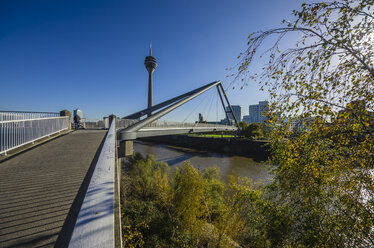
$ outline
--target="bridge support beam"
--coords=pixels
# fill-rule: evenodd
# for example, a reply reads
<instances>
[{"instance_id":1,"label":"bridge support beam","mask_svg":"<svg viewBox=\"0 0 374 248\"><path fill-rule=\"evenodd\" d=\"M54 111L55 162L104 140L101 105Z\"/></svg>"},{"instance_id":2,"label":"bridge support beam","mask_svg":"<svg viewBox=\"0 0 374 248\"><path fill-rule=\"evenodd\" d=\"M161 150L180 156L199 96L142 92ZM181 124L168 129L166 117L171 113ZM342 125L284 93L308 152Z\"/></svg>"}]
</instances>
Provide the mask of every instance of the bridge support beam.
<instances>
[{"instance_id":1,"label":"bridge support beam","mask_svg":"<svg viewBox=\"0 0 374 248\"><path fill-rule=\"evenodd\" d=\"M133 141L131 140L124 140L120 142L120 145L118 149L118 156L119 158L128 156L133 155Z\"/></svg>"}]
</instances>

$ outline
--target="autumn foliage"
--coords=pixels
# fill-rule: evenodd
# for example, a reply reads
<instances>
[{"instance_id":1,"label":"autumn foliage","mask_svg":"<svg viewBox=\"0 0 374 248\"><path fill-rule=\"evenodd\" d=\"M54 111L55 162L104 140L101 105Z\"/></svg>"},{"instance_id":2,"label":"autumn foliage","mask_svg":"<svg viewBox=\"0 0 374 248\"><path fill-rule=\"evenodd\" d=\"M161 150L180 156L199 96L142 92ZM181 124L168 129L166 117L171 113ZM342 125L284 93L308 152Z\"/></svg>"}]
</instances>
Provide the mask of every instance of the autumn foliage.
<instances>
[{"instance_id":1,"label":"autumn foliage","mask_svg":"<svg viewBox=\"0 0 374 248\"><path fill-rule=\"evenodd\" d=\"M285 215L290 223L286 236L282 237L282 246L291 247L372 247L374 243L374 113L374 52L373 47L374 31L374 0L342 0L333 2L303 3L300 10L293 11L293 19L284 22L285 27L254 33L248 37L248 49L239 56L240 60L236 77L243 85L255 81L268 91L271 98L270 124L272 128L271 140L273 154L270 162L275 165L272 190L277 196L273 201L287 210ZM253 72L251 64L266 58L262 73ZM304 120L303 129L296 132L291 127L295 120ZM271 47L263 47L265 38L275 41Z\"/></svg>"},{"instance_id":2,"label":"autumn foliage","mask_svg":"<svg viewBox=\"0 0 374 248\"><path fill-rule=\"evenodd\" d=\"M247 179L231 179L227 185L221 181L218 169L213 167L201 172L188 163L181 167L177 168L170 174L168 165L163 162L157 162L153 156L149 155L145 158L138 153L128 159L122 181L122 211L123 241L125 247L241 247L259 236L262 240L255 242L266 243L267 236L262 234L256 229L264 223L257 223L255 227L251 225L262 215L263 202L262 193Z\"/></svg>"}]
</instances>

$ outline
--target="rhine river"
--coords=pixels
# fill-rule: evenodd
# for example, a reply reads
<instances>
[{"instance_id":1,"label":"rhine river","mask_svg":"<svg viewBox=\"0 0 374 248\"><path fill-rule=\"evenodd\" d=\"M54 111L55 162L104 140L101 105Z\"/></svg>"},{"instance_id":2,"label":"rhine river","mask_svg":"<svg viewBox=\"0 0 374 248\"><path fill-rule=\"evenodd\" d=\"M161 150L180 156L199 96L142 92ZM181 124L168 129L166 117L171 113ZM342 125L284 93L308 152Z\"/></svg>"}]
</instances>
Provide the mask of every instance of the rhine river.
<instances>
[{"instance_id":1,"label":"rhine river","mask_svg":"<svg viewBox=\"0 0 374 248\"><path fill-rule=\"evenodd\" d=\"M138 152L143 155L152 154L156 156L157 160L167 162L171 168L182 165L184 162L188 161L201 171L209 167L214 166L218 167L223 178L224 179L228 179L230 174L231 175L250 178L256 182L260 180L266 183L270 182L271 178L265 165L261 163L257 162L250 158L246 157L204 151L200 151L192 149L172 146L163 144L139 141L134 141L134 152Z\"/></svg>"}]
</instances>

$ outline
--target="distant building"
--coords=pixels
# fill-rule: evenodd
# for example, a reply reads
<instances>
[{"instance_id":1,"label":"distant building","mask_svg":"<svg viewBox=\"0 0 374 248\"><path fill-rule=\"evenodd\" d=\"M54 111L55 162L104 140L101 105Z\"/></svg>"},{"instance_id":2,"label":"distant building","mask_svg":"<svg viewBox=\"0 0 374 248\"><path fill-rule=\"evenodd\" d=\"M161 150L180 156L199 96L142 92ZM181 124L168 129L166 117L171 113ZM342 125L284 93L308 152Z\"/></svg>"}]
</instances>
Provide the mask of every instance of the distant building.
<instances>
[{"instance_id":1,"label":"distant building","mask_svg":"<svg viewBox=\"0 0 374 248\"><path fill-rule=\"evenodd\" d=\"M222 120L220 121L204 121L204 123L209 124L221 124Z\"/></svg>"},{"instance_id":2,"label":"distant building","mask_svg":"<svg viewBox=\"0 0 374 248\"><path fill-rule=\"evenodd\" d=\"M288 127L288 131L298 132L302 132L304 129L305 120L303 118L299 117L296 117L292 118L285 118L285 123L287 123Z\"/></svg>"},{"instance_id":3,"label":"distant building","mask_svg":"<svg viewBox=\"0 0 374 248\"><path fill-rule=\"evenodd\" d=\"M285 121L288 122L289 128L290 131L297 132L301 132L305 131L310 130L309 124L310 125L313 121L317 121L319 119L316 117L310 117L306 118L300 117L295 117L297 118L287 119L286 117Z\"/></svg>"},{"instance_id":4,"label":"distant building","mask_svg":"<svg viewBox=\"0 0 374 248\"><path fill-rule=\"evenodd\" d=\"M221 122L220 120L219 124L224 125L228 125L228 123L227 118L223 118L225 119L221 119Z\"/></svg>"},{"instance_id":5,"label":"distant building","mask_svg":"<svg viewBox=\"0 0 374 248\"><path fill-rule=\"evenodd\" d=\"M83 117L83 113L82 110L76 109L75 109L73 113L74 113L74 116L78 115L82 121Z\"/></svg>"},{"instance_id":6,"label":"distant building","mask_svg":"<svg viewBox=\"0 0 374 248\"><path fill-rule=\"evenodd\" d=\"M251 120L250 115L247 115L243 116L243 121L249 124L250 122L251 124Z\"/></svg>"},{"instance_id":7,"label":"distant building","mask_svg":"<svg viewBox=\"0 0 374 248\"><path fill-rule=\"evenodd\" d=\"M265 124L263 123L267 120L266 113L268 109L268 102L266 101L260 101L259 104L251 105L249 105L249 113L247 118L246 119L248 124L253 123L258 123Z\"/></svg>"},{"instance_id":8,"label":"distant building","mask_svg":"<svg viewBox=\"0 0 374 248\"><path fill-rule=\"evenodd\" d=\"M244 107L243 107L239 105L231 105L231 106L233 110L234 115L239 123L241 121L243 120L244 112ZM229 117L232 122L234 122L234 119L231 113L228 113ZM227 105L226 110L229 111L230 111L230 109Z\"/></svg>"}]
</instances>

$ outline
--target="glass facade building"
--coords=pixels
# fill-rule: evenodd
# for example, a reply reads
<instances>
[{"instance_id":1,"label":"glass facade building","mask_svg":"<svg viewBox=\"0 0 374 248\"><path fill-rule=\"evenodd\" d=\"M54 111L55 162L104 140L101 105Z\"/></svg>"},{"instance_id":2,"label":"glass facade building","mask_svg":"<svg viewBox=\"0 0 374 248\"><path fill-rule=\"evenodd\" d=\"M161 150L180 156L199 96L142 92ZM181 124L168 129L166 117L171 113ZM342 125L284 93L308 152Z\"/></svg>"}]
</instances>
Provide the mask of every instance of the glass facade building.
<instances>
[{"instance_id":1,"label":"glass facade building","mask_svg":"<svg viewBox=\"0 0 374 248\"><path fill-rule=\"evenodd\" d=\"M250 124L251 123L259 123L263 124L266 120L266 113L268 109L268 102L266 101L260 101L259 104L251 105L249 105L249 113L245 118L244 122L245 121Z\"/></svg>"}]
</instances>

